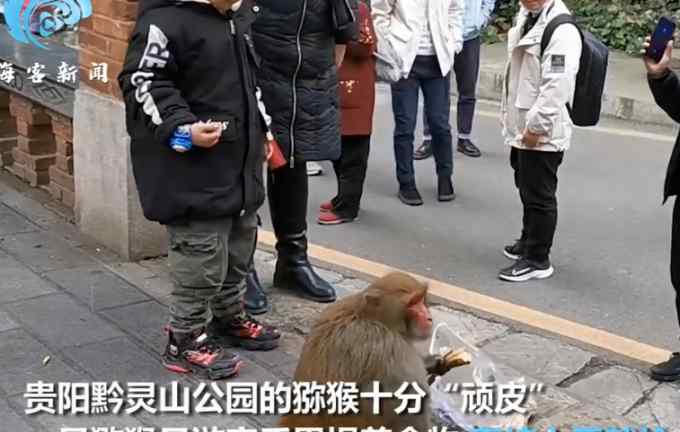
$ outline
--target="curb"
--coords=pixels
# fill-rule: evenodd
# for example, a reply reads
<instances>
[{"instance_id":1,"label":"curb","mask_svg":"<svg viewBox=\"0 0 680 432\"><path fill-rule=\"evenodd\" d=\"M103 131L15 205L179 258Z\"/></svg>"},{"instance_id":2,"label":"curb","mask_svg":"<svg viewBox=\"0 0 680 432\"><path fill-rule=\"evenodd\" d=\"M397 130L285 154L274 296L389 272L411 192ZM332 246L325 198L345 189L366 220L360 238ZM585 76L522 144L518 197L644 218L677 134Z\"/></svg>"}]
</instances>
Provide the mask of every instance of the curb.
<instances>
[{"instance_id":1,"label":"curb","mask_svg":"<svg viewBox=\"0 0 680 432\"><path fill-rule=\"evenodd\" d=\"M669 351L637 341L532 309L505 301L420 275L407 272L418 279L427 281L430 287L430 297L434 303L473 313L478 312L481 316L521 326L535 333L557 336L596 352L605 352L618 359L625 359L625 363L633 362L638 365L649 365L665 361L672 355ZM387 265L367 260L310 243L308 254L313 264L344 274L348 274L371 281L390 272L400 270ZM265 230L260 230L258 236L258 248L272 253L276 240L274 234Z\"/></svg>"},{"instance_id":2,"label":"curb","mask_svg":"<svg viewBox=\"0 0 680 432\"><path fill-rule=\"evenodd\" d=\"M627 97L617 96L607 92L603 95L602 114L605 117L638 123L649 124L664 126L677 126L666 113L658 107L655 103L646 101L637 100ZM502 93L504 74L493 70L480 70L477 94L479 99L485 99L500 102ZM453 95L457 95L455 83L451 86Z\"/></svg>"}]
</instances>

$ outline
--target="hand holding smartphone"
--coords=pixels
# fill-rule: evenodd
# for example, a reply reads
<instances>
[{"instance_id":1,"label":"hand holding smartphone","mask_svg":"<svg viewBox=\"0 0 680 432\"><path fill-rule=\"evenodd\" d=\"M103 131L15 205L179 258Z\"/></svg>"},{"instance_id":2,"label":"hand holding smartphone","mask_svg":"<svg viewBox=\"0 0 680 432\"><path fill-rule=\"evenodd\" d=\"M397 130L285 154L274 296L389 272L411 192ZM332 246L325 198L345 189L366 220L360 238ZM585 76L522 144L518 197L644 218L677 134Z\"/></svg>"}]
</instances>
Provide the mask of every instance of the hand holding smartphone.
<instances>
[{"instance_id":1,"label":"hand holding smartphone","mask_svg":"<svg viewBox=\"0 0 680 432\"><path fill-rule=\"evenodd\" d=\"M656 63L660 62L667 48L669 42L673 39L676 28L675 22L671 19L667 17L662 17L659 21L645 52L645 56L651 59Z\"/></svg>"}]
</instances>

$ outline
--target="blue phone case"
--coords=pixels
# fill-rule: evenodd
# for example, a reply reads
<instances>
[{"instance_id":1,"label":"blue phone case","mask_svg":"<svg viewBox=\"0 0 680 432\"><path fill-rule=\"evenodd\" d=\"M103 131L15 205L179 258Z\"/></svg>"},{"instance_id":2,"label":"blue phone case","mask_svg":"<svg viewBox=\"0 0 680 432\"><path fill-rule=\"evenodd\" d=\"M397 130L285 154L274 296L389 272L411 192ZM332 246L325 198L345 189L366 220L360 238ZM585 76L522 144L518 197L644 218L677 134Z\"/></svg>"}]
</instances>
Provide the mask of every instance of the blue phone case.
<instances>
[{"instance_id":1,"label":"blue phone case","mask_svg":"<svg viewBox=\"0 0 680 432\"><path fill-rule=\"evenodd\" d=\"M673 39L676 25L671 19L662 16L652 36L650 45L645 55L658 63L661 59L666 49L668 42Z\"/></svg>"}]
</instances>

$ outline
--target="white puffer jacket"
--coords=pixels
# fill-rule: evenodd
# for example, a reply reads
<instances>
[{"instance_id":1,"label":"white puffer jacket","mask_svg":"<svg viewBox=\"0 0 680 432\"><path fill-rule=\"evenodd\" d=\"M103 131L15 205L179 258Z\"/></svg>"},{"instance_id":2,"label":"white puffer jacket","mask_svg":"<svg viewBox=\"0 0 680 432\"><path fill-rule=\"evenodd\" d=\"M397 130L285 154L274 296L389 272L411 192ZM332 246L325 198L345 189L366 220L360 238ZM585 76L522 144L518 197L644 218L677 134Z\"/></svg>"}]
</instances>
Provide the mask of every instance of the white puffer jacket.
<instances>
[{"instance_id":1,"label":"white puffer jacket","mask_svg":"<svg viewBox=\"0 0 680 432\"><path fill-rule=\"evenodd\" d=\"M503 93L501 109L503 132L506 144L518 148L527 149L521 140L525 130L542 135L539 146L531 149L543 151L563 151L569 148L571 139L573 124L565 104L572 103L582 48L582 41L578 29L570 24L563 24L554 31L551 40L542 56L540 44L546 26L555 16L570 12L562 0L556 0L546 5L534 27L522 38L520 34L530 12L524 8L521 9L515 25L508 33L508 59L503 87Z\"/></svg>"},{"instance_id":2,"label":"white puffer jacket","mask_svg":"<svg viewBox=\"0 0 680 432\"><path fill-rule=\"evenodd\" d=\"M400 74L400 79L408 76L415 60L417 53L419 41L419 31L424 23L419 22L417 17L421 15L417 11L421 4L416 0L371 0L371 7L375 30L378 41L377 48L377 56L391 63ZM455 54L462 50L463 42L463 34L464 0L429 0L429 7L427 12L432 32L434 49L438 59L442 75L446 75L452 70Z\"/></svg>"}]
</instances>

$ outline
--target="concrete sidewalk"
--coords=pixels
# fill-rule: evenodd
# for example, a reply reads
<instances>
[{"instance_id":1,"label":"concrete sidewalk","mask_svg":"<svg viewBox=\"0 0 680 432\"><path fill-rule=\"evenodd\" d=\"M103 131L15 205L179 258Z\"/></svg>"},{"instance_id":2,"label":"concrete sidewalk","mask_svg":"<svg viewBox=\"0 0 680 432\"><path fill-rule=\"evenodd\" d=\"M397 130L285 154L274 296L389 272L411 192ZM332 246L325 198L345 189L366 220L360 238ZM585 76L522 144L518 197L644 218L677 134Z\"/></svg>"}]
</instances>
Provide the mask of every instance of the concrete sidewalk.
<instances>
[{"instance_id":1,"label":"concrete sidewalk","mask_svg":"<svg viewBox=\"0 0 680 432\"><path fill-rule=\"evenodd\" d=\"M49 382L155 382L161 386L179 378L184 384L197 384L196 380L167 373L158 362L165 342L162 329L166 319L170 283L164 258L136 263L126 262L79 233L75 227L46 206L51 201L44 193L25 187L8 175L0 173L0 365L0 417L4 430L15 432L59 432L61 427L122 426L179 427L272 427L277 419L270 416L216 416L187 417L179 415L125 417L121 416L76 417L26 416L24 394L26 383L41 380ZM447 322L496 358L504 370L525 376L529 383L545 383L548 389L537 397L538 409L536 427L542 430L546 426L585 426L620 427L641 425L665 427L669 431L680 431L680 386L651 382L642 371L616 363L605 355L593 353L554 338L476 316L468 312L434 306L435 320ZM283 345L279 350L262 353L241 352L248 361L238 379L242 382L255 382L289 380L292 376L300 349L311 324L323 306L302 300L287 293L271 289L273 310L265 319L280 326L284 332ZM320 273L336 286L341 296L363 289L369 282L319 268ZM258 250L255 263L266 286L271 286L275 255ZM43 366L46 355L52 360Z\"/></svg>"},{"instance_id":2,"label":"concrete sidewalk","mask_svg":"<svg viewBox=\"0 0 680 432\"><path fill-rule=\"evenodd\" d=\"M641 59L632 57L622 52L612 51L610 55L607 79L603 101L603 115L633 122L663 125L676 125L655 103L647 83L646 73ZM478 95L482 99L500 101L502 92L502 86L504 71L507 59L507 47L505 43L482 45ZM451 89L456 89L454 84Z\"/></svg>"}]
</instances>

